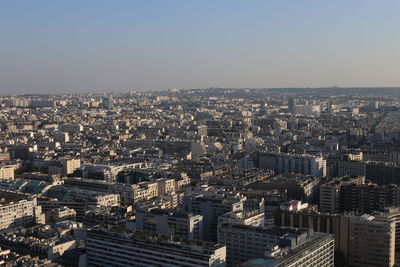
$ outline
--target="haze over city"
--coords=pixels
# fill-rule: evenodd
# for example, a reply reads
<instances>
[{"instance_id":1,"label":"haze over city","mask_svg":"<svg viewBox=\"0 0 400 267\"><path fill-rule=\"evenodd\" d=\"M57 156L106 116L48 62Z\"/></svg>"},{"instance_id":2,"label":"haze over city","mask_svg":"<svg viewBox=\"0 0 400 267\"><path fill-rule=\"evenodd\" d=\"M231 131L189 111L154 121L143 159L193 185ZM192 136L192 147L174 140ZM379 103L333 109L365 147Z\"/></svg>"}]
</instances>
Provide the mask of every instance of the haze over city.
<instances>
[{"instance_id":1,"label":"haze over city","mask_svg":"<svg viewBox=\"0 0 400 267\"><path fill-rule=\"evenodd\" d=\"M289 0L189 0L68 0L0 1L0 266L11 267L317 267L395 267L400 265L400 1L344 0L329 1Z\"/></svg>"},{"instance_id":2,"label":"haze over city","mask_svg":"<svg viewBox=\"0 0 400 267\"><path fill-rule=\"evenodd\" d=\"M284 0L276 1L116 1L0 1L0 94L98 92L165 89L172 88L201 88L214 87L241 88L354 86L383 87L400 85L400 36L398 31L400 23L400 2L387 0L291 1Z\"/></svg>"}]
</instances>

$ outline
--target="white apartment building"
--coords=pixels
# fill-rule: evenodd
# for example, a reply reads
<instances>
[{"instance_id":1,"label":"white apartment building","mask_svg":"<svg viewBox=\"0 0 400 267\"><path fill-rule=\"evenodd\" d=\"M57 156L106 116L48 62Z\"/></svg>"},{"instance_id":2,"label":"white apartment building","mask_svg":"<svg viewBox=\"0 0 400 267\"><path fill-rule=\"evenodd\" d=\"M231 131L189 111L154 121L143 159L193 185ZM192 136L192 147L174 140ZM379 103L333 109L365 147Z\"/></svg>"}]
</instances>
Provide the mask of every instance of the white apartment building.
<instances>
[{"instance_id":1,"label":"white apartment building","mask_svg":"<svg viewBox=\"0 0 400 267\"><path fill-rule=\"evenodd\" d=\"M273 170L277 174L283 174L287 173L302 174L317 176L326 176L326 161L323 157L319 157L311 155L299 155L280 153L274 153L258 152L257 157L256 164L258 168L269 169Z\"/></svg>"},{"instance_id":2,"label":"white apartment building","mask_svg":"<svg viewBox=\"0 0 400 267\"><path fill-rule=\"evenodd\" d=\"M86 245L87 251L87 266L117 266L121 267L126 266L170 267L183 266L193 267L210 266L226 266L226 248L224 245L202 242L186 242L182 239L180 242L172 241L166 238L151 236L138 232L131 234L123 234L100 230L89 230L87 233Z\"/></svg>"},{"instance_id":3,"label":"white apartment building","mask_svg":"<svg viewBox=\"0 0 400 267\"><path fill-rule=\"evenodd\" d=\"M243 225L226 223L219 226L218 235L218 242L227 246L227 264L230 266L237 266L252 259L263 258L265 257L270 259L271 266L305 266L334 267L334 240L332 234L315 233L311 230L306 229L286 228L274 228L266 229L262 227L258 227ZM277 265L271 263L277 263L282 260L287 256L291 256L291 260L287 264ZM301 247L302 257L294 256ZM249 264L244 266L258 266Z\"/></svg>"},{"instance_id":4,"label":"white apartment building","mask_svg":"<svg viewBox=\"0 0 400 267\"><path fill-rule=\"evenodd\" d=\"M16 165L10 165L8 166L4 166L0 167L0 179L3 179L14 180L14 172L17 167Z\"/></svg>"},{"instance_id":5,"label":"white apartment building","mask_svg":"<svg viewBox=\"0 0 400 267\"><path fill-rule=\"evenodd\" d=\"M36 198L32 199L23 199L19 196L15 196L11 198L6 197L0 204L0 229L5 229L11 227L17 227L24 226L32 222L44 223L45 219L45 215L42 213L41 206L38 206Z\"/></svg>"}]
</instances>

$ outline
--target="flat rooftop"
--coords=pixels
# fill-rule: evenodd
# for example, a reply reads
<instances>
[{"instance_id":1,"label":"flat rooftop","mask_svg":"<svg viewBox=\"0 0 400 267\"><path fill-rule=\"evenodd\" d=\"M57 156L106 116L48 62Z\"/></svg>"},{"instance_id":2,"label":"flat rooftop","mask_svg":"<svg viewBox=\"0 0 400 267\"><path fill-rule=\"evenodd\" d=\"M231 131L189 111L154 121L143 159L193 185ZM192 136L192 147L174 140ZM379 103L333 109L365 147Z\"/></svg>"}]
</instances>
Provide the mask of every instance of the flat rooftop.
<instances>
[{"instance_id":1,"label":"flat rooftop","mask_svg":"<svg viewBox=\"0 0 400 267\"><path fill-rule=\"evenodd\" d=\"M26 200L30 198L30 196L29 195L17 192L5 190L0 190L0 205L3 204L7 204L11 202L17 202L21 200Z\"/></svg>"}]
</instances>

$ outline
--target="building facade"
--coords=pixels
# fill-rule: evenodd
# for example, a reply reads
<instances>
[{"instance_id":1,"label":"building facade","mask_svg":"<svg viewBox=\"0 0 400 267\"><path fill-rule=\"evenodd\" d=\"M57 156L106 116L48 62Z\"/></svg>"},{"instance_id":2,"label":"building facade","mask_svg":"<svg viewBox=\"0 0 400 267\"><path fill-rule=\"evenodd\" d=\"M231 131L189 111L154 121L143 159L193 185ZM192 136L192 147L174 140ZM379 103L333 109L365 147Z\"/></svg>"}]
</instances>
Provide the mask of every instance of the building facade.
<instances>
[{"instance_id":1,"label":"building facade","mask_svg":"<svg viewBox=\"0 0 400 267\"><path fill-rule=\"evenodd\" d=\"M203 236L203 217L200 215L194 215L189 213L185 213L172 210L154 208L152 209L142 209L140 208L136 210L136 230L143 232L149 233L193 240L201 240Z\"/></svg>"},{"instance_id":2,"label":"building facade","mask_svg":"<svg viewBox=\"0 0 400 267\"><path fill-rule=\"evenodd\" d=\"M390 267L395 266L395 233L396 231L395 222L389 220L376 218L373 216L364 214L362 217L356 216L349 216L342 223L347 224L341 233L343 237L342 242L346 242L345 236L348 236L347 259L348 266L368 267L381 266L386 266ZM342 248L347 248L344 244ZM347 228L348 231L344 230Z\"/></svg>"},{"instance_id":3,"label":"building facade","mask_svg":"<svg viewBox=\"0 0 400 267\"><path fill-rule=\"evenodd\" d=\"M162 239L158 237L146 235L138 232L130 235L99 230L89 230L87 234L87 266L157 266L161 267L168 266L172 267L181 266L190 266L194 267L201 266L226 266L226 246L212 243L205 243L183 242L185 241L177 242L168 240L168 238Z\"/></svg>"},{"instance_id":4,"label":"building facade","mask_svg":"<svg viewBox=\"0 0 400 267\"><path fill-rule=\"evenodd\" d=\"M267 229L260 227L232 224L227 223L220 225L218 235L218 242L227 246L227 262L228 266L235 266L255 258L269 258L277 262L284 257L293 253L296 248L307 247L299 258L294 257L286 261L292 263L288 265L278 265L281 266L333 266L334 260L334 243L333 236L329 234L315 233L311 230L306 229L284 228L273 228ZM321 265L298 265L300 261L302 264L319 263L324 263ZM329 239L327 243L321 244L316 240L323 241L326 237ZM312 248L307 246L313 244Z\"/></svg>"},{"instance_id":5,"label":"building facade","mask_svg":"<svg viewBox=\"0 0 400 267\"><path fill-rule=\"evenodd\" d=\"M184 196L182 201L185 212L189 212L203 216L203 240L208 241L217 241L218 218L222 215L227 213L233 211L243 210L243 204L245 199L241 197L220 195L212 196L192 195L194 196L188 195L190 196Z\"/></svg>"},{"instance_id":6,"label":"building facade","mask_svg":"<svg viewBox=\"0 0 400 267\"><path fill-rule=\"evenodd\" d=\"M257 152L256 167L264 169L269 169L273 170L277 174L282 174L289 173L302 174L316 176L326 176L326 161L324 158L310 155L296 155L280 153L281 154L273 153L269 153Z\"/></svg>"},{"instance_id":7,"label":"building facade","mask_svg":"<svg viewBox=\"0 0 400 267\"><path fill-rule=\"evenodd\" d=\"M3 229L26 226L27 224L36 222L39 223L44 223L45 219L45 215L42 213L41 206L38 205L36 198L26 198L22 195L20 195L10 192L4 191L0 191L0 198L2 198L2 202L0 204L0 229Z\"/></svg>"}]
</instances>

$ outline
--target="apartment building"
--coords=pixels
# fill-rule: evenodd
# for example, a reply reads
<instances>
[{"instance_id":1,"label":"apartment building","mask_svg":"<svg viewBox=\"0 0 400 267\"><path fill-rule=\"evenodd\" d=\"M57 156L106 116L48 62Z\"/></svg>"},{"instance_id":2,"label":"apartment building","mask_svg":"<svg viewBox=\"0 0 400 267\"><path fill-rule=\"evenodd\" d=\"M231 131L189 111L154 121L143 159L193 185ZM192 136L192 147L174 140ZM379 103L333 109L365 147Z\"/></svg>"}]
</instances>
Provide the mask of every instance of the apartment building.
<instances>
[{"instance_id":1,"label":"apartment building","mask_svg":"<svg viewBox=\"0 0 400 267\"><path fill-rule=\"evenodd\" d=\"M146 209L140 208L136 210L136 230L143 232L149 233L193 240L201 240L203 236L203 217L200 215L195 215L188 213L179 212L175 210L161 209L156 208Z\"/></svg>"},{"instance_id":2,"label":"apartment building","mask_svg":"<svg viewBox=\"0 0 400 267\"><path fill-rule=\"evenodd\" d=\"M379 185L369 182L356 181L358 179L349 179L345 178L336 180L321 186L320 195L320 210L326 212L334 213L343 212L371 213L375 211L382 211L385 207L400 206L400 186L394 185Z\"/></svg>"},{"instance_id":3,"label":"apartment building","mask_svg":"<svg viewBox=\"0 0 400 267\"><path fill-rule=\"evenodd\" d=\"M36 198L28 198L24 195L8 191L0 190L0 229L3 229L17 227L21 227L33 222L41 223L45 223L45 215L42 213L41 206L38 206Z\"/></svg>"},{"instance_id":4,"label":"apartment building","mask_svg":"<svg viewBox=\"0 0 400 267\"><path fill-rule=\"evenodd\" d=\"M177 242L161 236L154 236L138 232L131 234L118 233L102 230L93 229L87 232L86 246L87 250L87 266L96 266L150 266L169 267L184 266L192 267L203 266L226 266L226 246L218 244L212 243L188 241L181 240Z\"/></svg>"},{"instance_id":5,"label":"apartment building","mask_svg":"<svg viewBox=\"0 0 400 267\"><path fill-rule=\"evenodd\" d=\"M348 266L368 267L382 266L386 266L390 267L395 266L395 239L396 225L393 221L376 217L366 214L362 216L348 216L341 222L347 226L343 227L341 233L342 235L341 242L348 243L342 245L343 251L347 251L347 262ZM348 240L344 237L347 236Z\"/></svg>"},{"instance_id":6,"label":"apartment building","mask_svg":"<svg viewBox=\"0 0 400 267\"><path fill-rule=\"evenodd\" d=\"M268 228L226 223L219 226L218 235L218 242L227 246L227 265L234 266L256 258L267 258L274 263L288 255L289 257L293 255L295 249L300 247L307 248L301 253L302 257L294 257L290 260L284 260L291 264L279 266L333 266L334 260L334 243L333 236L329 234L315 233L311 230L307 229L285 228Z\"/></svg>"},{"instance_id":7,"label":"apartment building","mask_svg":"<svg viewBox=\"0 0 400 267\"><path fill-rule=\"evenodd\" d=\"M366 163L362 161L350 160L348 161L339 161L339 176L345 176L349 175L354 176L365 176L366 174Z\"/></svg>"},{"instance_id":8,"label":"apartment building","mask_svg":"<svg viewBox=\"0 0 400 267\"><path fill-rule=\"evenodd\" d=\"M248 211L236 210L227 213L221 216L219 216L218 221L219 225L223 224L224 223L231 223L256 226L261 226L263 227L265 223L265 216L264 212L260 212L256 210L252 211Z\"/></svg>"},{"instance_id":9,"label":"apartment building","mask_svg":"<svg viewBox=\"0 0 400 267\"><path fill-rule=\"evenodd\" d=\"M296 174L303 174L315 176L326 176L326 161L324 158L311 155L299 155L280 153L274 153L258 152L256 160L256 167L264 169L271 169L277 174L293 173Z\"/></svg>"},{"instance_id":10,"label":"apartment building","mask_svg":"<svg viewBox=\"0 0 400 267\"><path fill-rule=\"evenodd\" d=\"M3 179L14 180L14 172L17 167L16 165L8 165L10 166L5 165L0 167L0 179Z\"/></svg>"},{"instance_id":11,"label":"apartment building","mask_svg":"<svg viewBox=\"0 0 400 267\"><path fill-rule=\"evenodd\" d=\"M62 162L62 174L65 176L73 173L76 169L80 168L81 164L81 160L79 159L63 159Z\"/></svg>"},{"instance_id":12,"label":"apartment building","mask_svg":"<svg viewBox=\"0 0 400 267\"><path fill-rule=\"evenodd\" d=\"M320 211L324 212L333 213L340 213L340 208L341 194L340 196L342 186L349 184L365 184L365 178L361 176L354 177L350 176L342 177L333 180L326 184L320 185Z\"/></svg>"},{"instance_id":13,"label":"apartment building","mask_svg":"<svg viewBox=\"0 0 400 267\"><path fill-rule=\"evenodd\" d=\"M400 166L392 165L394 164L380 163L368 163L366 166L366 179L367 179L379 185L393 184L400 185Z\"/></svg>"},{"instance_id":14,"label":"apartment building","mask_svg":"<svg viewBox=\"0 0 400 267\"><path fill-rule=\"evenodd\" d=\"M287 254L280 258L261 258L253 259L240 265L242 267L257 267L261 266L276 267L307 267L311 266L326 267L330 267L335 266L333 258L333 254L332 245L333 239L332 235L320 235L309 241L305 244L289 251Z\"/></svg>"},{"instance_id":15,"label":"apartment building","mask_svg":"<svg viewBox=\"0 0 400 267\"><path fill-rule=\"evenodd\" d=\"M214 195L205 196L201 195L190 195L184 196L182 201L185 212L189 212L203 216L203 240L210 241L216 241L217 239L218 218L222 215L227 213L233 211L243 210L243 204L246 199L244 197L222 194L218 194Z\"/></svg>"}]
</instances>

